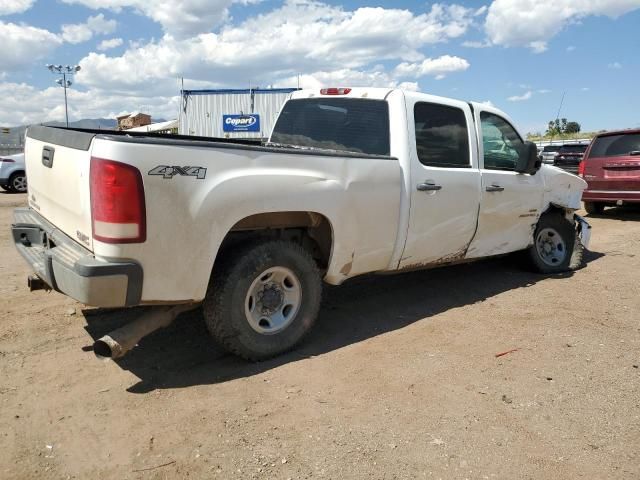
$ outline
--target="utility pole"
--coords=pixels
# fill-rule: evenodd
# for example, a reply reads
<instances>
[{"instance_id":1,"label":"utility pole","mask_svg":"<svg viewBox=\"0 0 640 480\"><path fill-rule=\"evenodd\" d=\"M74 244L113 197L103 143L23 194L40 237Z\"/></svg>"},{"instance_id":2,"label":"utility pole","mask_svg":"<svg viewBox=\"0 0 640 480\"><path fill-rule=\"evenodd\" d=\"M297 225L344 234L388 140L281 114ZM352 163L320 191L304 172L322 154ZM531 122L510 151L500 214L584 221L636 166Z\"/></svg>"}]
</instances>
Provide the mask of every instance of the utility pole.
<instances>
[{"instance_id":1,"label":"utility pole","mask_svg":"<svg viewBox=\"0 0 640 480\"><path fill-rule=\"evenodd\" d=\"M46 66L50 72L58 75L62 75L62 77L55 81L58 85L62 86L64 90L65 110L66 127L69 128L68 110L67 89L72 85L71 81L67 79L67 76L71 76L78 72L82 68L78 65L72 66L68 65L64 66L60 65L47 64Z\"/></svg>"}]
</instances>

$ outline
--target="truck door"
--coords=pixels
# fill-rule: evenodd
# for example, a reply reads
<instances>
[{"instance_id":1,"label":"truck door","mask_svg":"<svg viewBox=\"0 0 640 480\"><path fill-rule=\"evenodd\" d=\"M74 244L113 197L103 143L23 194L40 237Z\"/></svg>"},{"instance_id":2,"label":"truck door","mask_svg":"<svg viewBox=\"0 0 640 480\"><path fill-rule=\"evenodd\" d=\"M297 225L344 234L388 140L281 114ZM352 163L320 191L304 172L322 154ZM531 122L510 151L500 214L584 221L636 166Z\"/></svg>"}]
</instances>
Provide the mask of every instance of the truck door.
<instances>
[{"instance_id":1,"label":"truck door","mask_svg":"<svg viewBox=\"0 0 640 480\"><path fill-rule=\"evenodd\" d=\"M522 137L506 118L490 109L483 109L481 105L474 104L477 131L479 139L479 156L482 185L478 229L467 253L467 258L474 258L505 253L526 248L533 242L533 232L541 212L544 187L542 174L524 174L515 172L515 166L518 155L515 147L523 143Z\"/></svg>"},{"instance_id":2,"label":"truck door","mask_svg":"<svg viewBox=\"0 0 640 480\"><path fill-rule=\"evenodd\" d=\"M410 177L410 204L409 225L405 247L398 268L408 268L431 264L443 263L463 258L476 229L478 211L480 199L480 177L477 161L476 139L472 116L469 106L463 102L416 94L406 94L406 103L409 135Z\"/></svg>"}]
</instances>

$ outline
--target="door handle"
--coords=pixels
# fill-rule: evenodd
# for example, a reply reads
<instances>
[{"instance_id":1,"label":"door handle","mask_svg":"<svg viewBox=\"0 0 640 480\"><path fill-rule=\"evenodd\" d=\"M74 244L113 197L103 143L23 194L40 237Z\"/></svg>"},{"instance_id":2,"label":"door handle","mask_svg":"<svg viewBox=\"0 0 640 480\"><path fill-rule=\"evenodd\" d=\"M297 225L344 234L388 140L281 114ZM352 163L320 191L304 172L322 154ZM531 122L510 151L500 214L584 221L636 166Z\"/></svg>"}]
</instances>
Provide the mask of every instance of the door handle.
<instances>
[{"instance_id":1,"label":"door handle","mask_svg":"<svg viewBox=\"0 0 640 480\"><path fill-rule=\"evenodd\" d=\"M487 186L486 189L487 192L499 192L504 191L504 187L503 187L499 185L490 185L492 186Z\"/></svg>"},{"instance_id":2,"label":"door handle","mask_svg":"<svg viewBox=\"0 0 640 480\"><path fill-rule=\"evenodd\" d=\"M426 182L417 185L417 190L420 191L437 191L442 189L442 185L437 185L433 183L426 183Z\"/></svg>"}]
</instances>

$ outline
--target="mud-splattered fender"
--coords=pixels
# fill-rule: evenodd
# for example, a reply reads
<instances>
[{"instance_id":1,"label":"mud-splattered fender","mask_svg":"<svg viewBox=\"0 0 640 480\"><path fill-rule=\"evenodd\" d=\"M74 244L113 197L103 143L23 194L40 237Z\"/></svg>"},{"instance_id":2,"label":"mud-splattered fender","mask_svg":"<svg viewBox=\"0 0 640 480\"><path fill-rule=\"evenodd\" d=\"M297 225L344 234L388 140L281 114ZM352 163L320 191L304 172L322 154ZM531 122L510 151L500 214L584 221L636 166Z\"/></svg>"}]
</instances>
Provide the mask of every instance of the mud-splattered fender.
<instances>
[{"instance_id":1,"label":"mud-splattered fender","mask_svg":"<svg viewBox=\"0 0 640 480\"><path fill-rule=\"evenodd\" d=\"M577 176L550 165L543 165L538 173L544 177L543 207L543 211L548 209L552 205L565 209L569 213L581 208L581 202L582 192L587 188L587 183L582 179Z\"/></svg>"}]
</instances>

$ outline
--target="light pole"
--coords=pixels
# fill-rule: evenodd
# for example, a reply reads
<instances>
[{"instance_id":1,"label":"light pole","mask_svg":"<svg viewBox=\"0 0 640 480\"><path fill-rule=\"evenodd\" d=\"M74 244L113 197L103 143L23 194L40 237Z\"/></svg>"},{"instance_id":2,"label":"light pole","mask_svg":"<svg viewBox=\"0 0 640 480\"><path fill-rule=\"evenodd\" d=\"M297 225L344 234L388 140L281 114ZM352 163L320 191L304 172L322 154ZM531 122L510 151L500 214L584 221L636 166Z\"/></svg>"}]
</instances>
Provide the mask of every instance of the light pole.
<instances>
[{"instance_id":1,"label":"light pole","mask_svg":"<svg viewBox=\"0 0 640 480\"><path fill-rule=\"evenodd\" d=\"M64 91L65 105L65 109L66 127L69 127L68 115L67 96L67 88L71 86L72 82L66 78L67 76L71 76L80 70L82 68L78 65L72 66L68 65L64 66L60 65L47 64L46 66L50 72L58 75L62 75L62 77L55 81L59 85L63 87Z\"/></svg>"}]
</instances>

